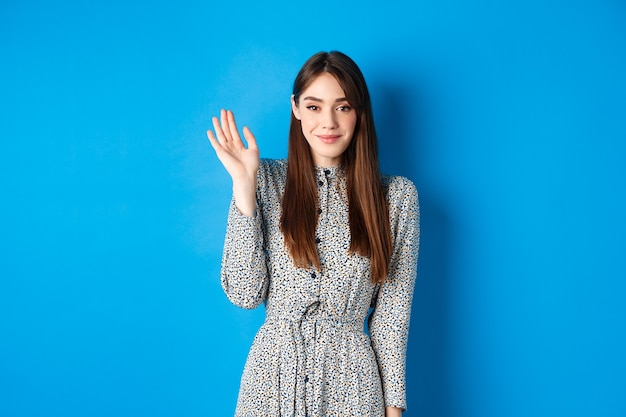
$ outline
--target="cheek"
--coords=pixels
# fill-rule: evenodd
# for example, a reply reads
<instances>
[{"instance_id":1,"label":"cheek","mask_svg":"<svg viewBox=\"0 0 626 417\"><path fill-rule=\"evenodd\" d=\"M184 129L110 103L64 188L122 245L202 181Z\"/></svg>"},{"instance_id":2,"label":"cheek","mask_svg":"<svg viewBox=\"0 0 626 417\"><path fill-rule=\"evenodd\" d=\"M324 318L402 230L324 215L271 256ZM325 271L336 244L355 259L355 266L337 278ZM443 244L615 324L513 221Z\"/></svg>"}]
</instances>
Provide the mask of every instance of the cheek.
<instances>
[{"instance_id":1,"label":"cheek","mask_svg":"<svg viewBox=\"0 0 626 417\"><path fill-rule=\"evenodd\" d=\"M301 120L301 124L303 131L307 131L314 127L315 126L315 122L313 118L309 117L302 117Z\"/></svg>"},{"instance_id":2,"label":"cheek","mask_svg":"<svg viewBox=\"0 0 626 417\"><path fill-rule=\"evenodd\" d=\"M352 131L354 131L356 127L357 118L356 115L351 115L351 116L347 121L346 126Z\"/></svg>"},{"instance_id":3,"label":"cheek","mask_svg":"<svg viewBox=\"0 0 626 417\"><path fill-rule=\"evenodd\" d=\"M301 123L301 129L303 134L308 141L309 139L309 133L311 129L309 125L306 120L302 119L300 125Z\"/></svg>"}]
</instances>

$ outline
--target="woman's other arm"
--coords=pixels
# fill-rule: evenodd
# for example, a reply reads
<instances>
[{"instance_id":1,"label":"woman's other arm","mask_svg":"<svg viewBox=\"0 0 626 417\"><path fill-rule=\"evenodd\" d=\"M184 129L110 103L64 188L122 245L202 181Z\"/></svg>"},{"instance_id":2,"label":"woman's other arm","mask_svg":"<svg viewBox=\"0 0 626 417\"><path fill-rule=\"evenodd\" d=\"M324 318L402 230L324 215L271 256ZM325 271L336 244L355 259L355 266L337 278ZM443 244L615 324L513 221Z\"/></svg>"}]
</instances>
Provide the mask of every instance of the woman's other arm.
<instances>
[{"instance_id":1,"label":"woman's other arm","mask_svg":"<svg viewBox=\"0 0 626 417\"><path fill-rule=\"evenodd\" d=\"M378 360L388 416L392 415L390 408L406 409L406 352L412 300L416 276L419 241L419 208L417 191L412 182L402 177L398 177L390 187L390 213L394 247L389 272L386 280L380 287L369 322L372 345Z\"/></svg>"}]
</instances>

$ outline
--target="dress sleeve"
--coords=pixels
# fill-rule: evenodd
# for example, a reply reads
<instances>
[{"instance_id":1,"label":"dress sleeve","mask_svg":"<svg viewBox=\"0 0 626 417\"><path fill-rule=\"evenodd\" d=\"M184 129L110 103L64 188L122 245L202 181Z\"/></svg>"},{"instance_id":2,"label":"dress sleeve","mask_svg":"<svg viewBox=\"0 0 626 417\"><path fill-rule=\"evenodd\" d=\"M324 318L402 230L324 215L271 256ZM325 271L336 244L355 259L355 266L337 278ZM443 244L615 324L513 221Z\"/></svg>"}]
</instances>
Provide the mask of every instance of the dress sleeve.
<instances>
[{"instance_id":1,"label":"dress sleeve","mask_svg":"<svg viewBox=\"0 0 626 417\"><path fill-rule=\"evenodd\" d=\"M416 276L420 234L419 221L419 208L417 191L412 182L405 178L397 177L398 186L390 186L389 191L391 230L394 249L386 281L380 285L377 296L373 302L373 310L369 324L372 345L377 358L384 396L385 406L406 409L406 352L412 300Z\"/></svg>"},{"instance_id":2,"label":"dress sleeve","mask_svg":"<svg viewBox=\"0 0 626 417\"><path fill-rule=\"evenodd\" d=\"M221 285L228 299L234 304L240 307L250 309L258 307L266 298L268 285L268 277L266 263L266 253L264 247L264 232L259 188L263 186L260 166L257 194L257 209L254 217L249 217L242 214L237 207L233 198L231 202L228 218L221 271Z\"/></svg>"}]
</instances>

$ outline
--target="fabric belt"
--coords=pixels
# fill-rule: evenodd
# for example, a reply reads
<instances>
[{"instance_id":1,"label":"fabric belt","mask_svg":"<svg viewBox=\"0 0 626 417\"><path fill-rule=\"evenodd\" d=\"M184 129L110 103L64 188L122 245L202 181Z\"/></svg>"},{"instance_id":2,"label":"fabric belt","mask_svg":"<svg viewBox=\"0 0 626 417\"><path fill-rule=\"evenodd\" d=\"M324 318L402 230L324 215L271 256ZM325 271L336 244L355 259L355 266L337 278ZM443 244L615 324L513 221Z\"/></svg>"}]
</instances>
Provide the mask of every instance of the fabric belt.
<instances>
[{"instance_id":1,"label":"fabric belt","mask_svg":"<svg viewBox=\"0 0 626 417\"><path fill-rule=\"evenodd\" d=\"M363 334L363 322L358 320L345 320L333 317L319 310L316 305L308 307L301 315L295 317L291 316L273 315L267 317L264 325L281 327L282 334L278 348L279 370L279 393L280 409L285 412L285 416L306 417L318 417L322 411L320 402L322 395L322 384L313 384L309 391L312 395L307 402L307 384L314 383L315 373L323 370L326 353L318 344L326 337L337 337L339 333L350 333ZM307 341L313 342L313 346L307 346ZM307 375L308 370L314 375ZM287 341L284 337L292 339Z\"/></svg>"}]
</instances>

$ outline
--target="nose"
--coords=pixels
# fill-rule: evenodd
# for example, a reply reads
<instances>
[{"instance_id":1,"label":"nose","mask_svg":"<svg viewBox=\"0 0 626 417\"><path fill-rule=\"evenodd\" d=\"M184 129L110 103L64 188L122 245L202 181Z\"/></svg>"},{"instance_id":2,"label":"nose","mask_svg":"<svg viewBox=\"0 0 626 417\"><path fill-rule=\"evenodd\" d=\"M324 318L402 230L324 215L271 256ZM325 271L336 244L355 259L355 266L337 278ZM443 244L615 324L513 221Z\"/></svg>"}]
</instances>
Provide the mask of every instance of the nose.
<instances>
[{"instance_id":1,"label":"nose","mask_svg":"<svg viewBox=\"0 0 626 417\"><path fill-rule=\"evenodd\" d=\"M333 129L337 127L336 115L335 114L333 110L334 109L327 109L323 114L322 127L326 129Z\"/></svg>"}]
</instances>

